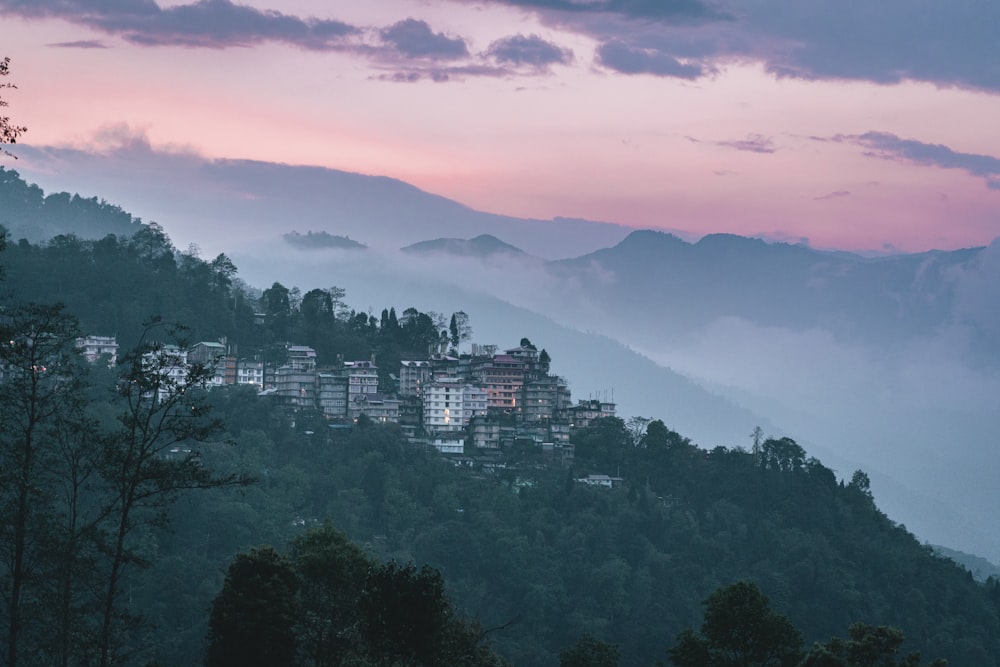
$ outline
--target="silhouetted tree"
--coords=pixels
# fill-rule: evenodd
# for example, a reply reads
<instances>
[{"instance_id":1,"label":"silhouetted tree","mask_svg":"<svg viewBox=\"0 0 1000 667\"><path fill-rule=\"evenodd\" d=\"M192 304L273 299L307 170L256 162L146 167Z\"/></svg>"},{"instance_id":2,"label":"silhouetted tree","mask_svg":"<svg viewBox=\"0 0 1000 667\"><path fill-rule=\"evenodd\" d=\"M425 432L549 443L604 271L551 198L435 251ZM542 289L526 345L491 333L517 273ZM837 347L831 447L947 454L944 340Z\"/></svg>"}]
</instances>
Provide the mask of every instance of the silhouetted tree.
<instances>
[{"instance_id":1,"label":"silhouetted tree","mask_svg":"<svg viewBox=\"0 0 1000 667\"><path fill-rule=\"evenodd\" d=\"M291 564L270 546L252 548L248 554L238 554L228 569L222 590L213 602L209 622L208 646L206 655L205 667L294 667L296 652L296 638L294 630L297 615L296 596L298 581Z\"/></svg>"},{"instance_id":2,"label":"silhouetted tree","mask_svg":"<svg viewBox=\"0 0 1000 667\"><path fill-rule=\"evenodd\" d=\"M705 601L705 614L699 637L689 630L681 632L674 647L668 651L671 661L678 667L790 667L798 662L801 655L802 636L785 617L771 610L768 598L753 583L740 582L717 589Z\"/></svg>"},{"instance_id":3,"label":"silhouetted tree","mask_svg":"<svg viewBox=\"0 0 1000 667\"><path fill-rule=\"evenodd\" d=\"M560 652L560 667L618 667L619 651L617 645L610 644L599 640L588 633L582 636L573 647Z\"/></svg>"},{"instance_id":4,"label":"silhouetted tree","mask_svg":"<svg viewBox=\"0 0 1000 667\"><path fill-rule=\"evenodd\" d=\"M11 121L10 117L5 115L0 115L0 144L15 144L20 135L28 131L26 127L18 125ZM10 61L9 57L4 57L0 62L0 77L7 77L9 74L9 65ZM8 88L6 89L16 88L15 84L8 82L0 83L0 89ZM2 97L0 97L0 108L9 106L9 103ZM16 159L17 157L4 148L1 152Z\"/></svg>"}]
</instances>

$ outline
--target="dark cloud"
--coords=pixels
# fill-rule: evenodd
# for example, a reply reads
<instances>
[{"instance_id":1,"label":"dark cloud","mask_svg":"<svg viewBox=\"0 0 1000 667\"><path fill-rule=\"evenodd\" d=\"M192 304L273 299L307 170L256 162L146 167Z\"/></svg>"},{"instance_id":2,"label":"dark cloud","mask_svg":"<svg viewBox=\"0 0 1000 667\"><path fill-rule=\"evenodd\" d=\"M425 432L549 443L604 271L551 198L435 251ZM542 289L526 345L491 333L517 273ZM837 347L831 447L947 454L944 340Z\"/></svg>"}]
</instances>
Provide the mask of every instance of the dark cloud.
<instances>
[{"instance_id":1,"label":"dark cloud","mask_svg":"<svg viewBox=\"0 0 1000 667\"><path fill-rule=\"evenodd\" d=\"M724 15L701 0L525 0L497 0L505 4L540 10L578 14L618 14L630 18L656 20L683 20L720 18Z\"/></svg>"},{"instance_id":2,"label":"dark cloud","mask_svg":"<svg viewBox=\"0 0 1000 667\"><path fill-rule=\"evenodd\" d=\"M641 48L615 40L602 44L597 51L598 62L605 67L626 74L648 74L687 79L696 79L707 73L701 65L683 63L667 53L649 48Z\"/></svg>"},{"instance_id":3,"label":"dark cloud","mask_svg":"<svg viewBox=\"0 0 1000 667\"><path fill-rule=\"evenodd\" d=\"M749 134L744 139L734 140L722 140L708 141L689 136L684 137L693 143L708 144L735 149L741 151L768 154L774 153L778 150L774 143L772 138L761 134Z\"/></svg>"},{"instance_id":4,"label":"dark cloud","mask_svg":"<svg viewBox=\"0 0 1000 667\"><path fill-rule=\"evenodd\" d=\"M715 64L754 61L762 63L774 75L810 79L847 79L891 83L914 79L944 85L1000 91L1000 59L996 58L1000 3L971 0L914 3L910 0L882 0L878 2L846 3L840 0L726 0L679 2L592 0L493 0L532 10L547 24L585 34L605 43L617 41L657 50L662 58Z\"/></svg>"},{"instance_id":5,"label":"dark cloud","mask_svg":"<svg viewBox=\"0 0 1000 667\"><path fill-rule=\"evenodd\" d=\"M525 36L521 35L515 35L497 40L491 44L486 53L497 62L516 66L527 65L535 68L542 69L554 64L568 64L573 60L572 50L562 48L555 44L547 41L536 35Z\"/></svg>"},{"instance_id":6,"label":"dark cloud","mask_svg":"<svg viewBox=\"0 0 1000 667\"><path fill-rule=\"evenodd\" d=\"M972 175L984 178L991 189L1000 189L1000 158L988 155L957 152L942 144L932 144L910 139L903 139L892 133L871 131L860 135L838 135L833 137L833 141L854 143L866 149L866 155L878 158L949 169L960 169Z\"/></svg>"},{"instance_id":7,"label":"dark cloud","mask_svg":"<svg viewBox=\"0 0 1000 667\"><path fill-rule=\"evenodd\" d=\"M56 17L75 22L109 34L118 35L133 43L154 46L182 46L220 48L252 45L270 41L287 43L303 48L319 50L335 50L343 48L343 38L359 33L359 29L339 21L297 17L270 10L263 11L226 0L199 0L191 4L163 8L151 0L0 0L0 12L31 18Z\"/></svg>"},{"instance_id":8,"label":"dark cloud","mask_svg":"<svg viewBox=\"0 0 1000 667\"><path fill-rule=\"evenodd\" d=\"M466 65L462 66L410 68L389 72L371 77L376 80L403 83L414 83L424 80L428 80L439 83L462 80L471 77L502 77L514 74L508 69L481 65Z\"/></svg>"},{"instance_id":9,"label":"dark cloud","mask_svg":"<svg viewBox=\"0 0 1000 667\"><path fill-rule=\"evenodd\" d=\"M106 44L98 40L81 40L77 41L54 43L47 45L56 48L70 48L93 49L104 49L109 48Z\"/></svg>"},{"instance_id":10,"label":"dark cloud","mask_svg":"<svg viewBox=\"0 0 1000 667\"><path fill-rule=\"evenodd\" d=\"M465 41L459 37L450 37L442 33L434 33L428 24L424 21L408 18L382 30L381 35L385 43L401 54L410 57L436 59L454 59L468 56L468 51Z\"/></svg>"},{"instance_id":11,"label":"dark cloud","mask_svg":"<svg viewBox=\"0 0 1000 667\"><path fill-rule=\"evenodd\" d=\"M819 196L814 198L815 201L821 201L841 198L846 197L851 195L850 191L841 190L837 191L831 192L825 195Z\"/></svg>"}]
</instances>

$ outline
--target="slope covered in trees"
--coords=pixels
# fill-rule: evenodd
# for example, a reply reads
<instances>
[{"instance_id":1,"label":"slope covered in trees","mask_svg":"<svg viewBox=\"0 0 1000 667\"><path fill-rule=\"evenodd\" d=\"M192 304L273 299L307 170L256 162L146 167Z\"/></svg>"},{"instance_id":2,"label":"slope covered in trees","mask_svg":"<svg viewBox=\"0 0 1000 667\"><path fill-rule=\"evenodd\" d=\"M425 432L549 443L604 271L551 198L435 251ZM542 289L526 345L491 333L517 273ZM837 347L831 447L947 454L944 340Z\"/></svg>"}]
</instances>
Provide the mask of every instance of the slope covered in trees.
<instances>
[{"instance_id":1,"label":"slope covered in trees","mask_svg":"<svg viewBox=\"0 0 1000 667\"><path fill-rule=\"evenodd\" d=\"M717 587L739 580L752 580L810 643L841 635L854 622L901 628L911 649L961 665L1000 665L1000 588L994 580L980 585L965 571L939 557L878 511L862 472L845 484L790 439L762 439L752 452L733 447L702 450L658 420L601 420L575 434L576 458L571 468L551 463L530 445L511 449L494 467L456 467L435 452L408 445L397 427L362 424L351 432L329 431L319 414L291 413L244 388L215 389L206 397L235 447L206 448L197 461L224 479L255 478L256 484L180 499L162 509L171 520L169 531L147 522L133 534L136 558L152 565L127 577L130 609L145 618L116 639L165 665L198 664L204 654L209 604L223 588L224 574L235 554L262 543L281 550L308 529L330 521L379 563L394 559L438 568L458 612L483 624L498 651L514 665L552 665L585 635L617 645L624 666L664 661L680 630L698 625L704 599ZM87 241L65 236L40 247L20 242L2 252L8 301L64 302L87 333L117 333L126 347L141 339L141 322L153 313L192 325L194 339L219 339L266 352L287 339L315 346L322 355L361 358L374 351L388 360L439 343L442 317L387 308L383 317L348 310L341 290L319 287L305 293L277 284L259 292L241 284L224 254L207 263L192 253L178 253L156 227L145 227L138 236ZM575 480L589 472L618 475L624 483L612 489L590 487Z\"/></svg>"},{"instance_id":2,"label":"slope covered in trees","mask_svg":"<svg viewBox=\"0 0 1000 667\"><path fill-rule=\"evenodd\" d=\"M31 242L43 242L61 234L71 234L88 239L99 239L109 234L129 236L140 229L141 221L118 207L96 197L84 198L77 194L71 195L65 192L45 194L37 185L25 182L17 172L0 167L0 225L6 228L14 242L24 238Z\"/></svg>"}]
</instances>

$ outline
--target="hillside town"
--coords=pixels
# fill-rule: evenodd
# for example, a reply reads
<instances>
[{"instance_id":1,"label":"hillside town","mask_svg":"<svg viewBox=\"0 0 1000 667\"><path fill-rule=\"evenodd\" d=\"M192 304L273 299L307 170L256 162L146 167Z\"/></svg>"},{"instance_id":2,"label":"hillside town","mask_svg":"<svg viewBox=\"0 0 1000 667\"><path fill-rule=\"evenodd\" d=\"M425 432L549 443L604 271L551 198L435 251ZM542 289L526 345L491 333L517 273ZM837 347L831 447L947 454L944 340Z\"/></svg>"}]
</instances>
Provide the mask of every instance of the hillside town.
<instances>
[{"instance_id":1,"label":"hillside town","mask_svg":"<svg viewBox=\"0 0 1000 667\"><path fill-rule=\"evenodd\" d=\"M193 364L201 364L214 370L209 387L239 385L256 387L259 395L278 402L292 410L318 410L333 429L348 428L362 420L399 424L410 441L428 443L444 454L462 454L469 450L500 451L519 441L532 443L556 460L572 460L571 434L600 418L615 416L615 403L590 397L573 403L567 380L550 372L550 357L525 338L518 346L500 351L495 345L472 344L469 353L455 355L437 351L422 359L403 360L381 383L377 359L338 361L333 365L319 365L315 349L305 345L285 344L283 362L273 364L234 356L223 342L201 341L187 348L166 347L172 362L165 371L180 379ZM113 364L119 349L114 337L89 335L76 343L89 361L105 358Z\"/></svg>"}]
</instances>

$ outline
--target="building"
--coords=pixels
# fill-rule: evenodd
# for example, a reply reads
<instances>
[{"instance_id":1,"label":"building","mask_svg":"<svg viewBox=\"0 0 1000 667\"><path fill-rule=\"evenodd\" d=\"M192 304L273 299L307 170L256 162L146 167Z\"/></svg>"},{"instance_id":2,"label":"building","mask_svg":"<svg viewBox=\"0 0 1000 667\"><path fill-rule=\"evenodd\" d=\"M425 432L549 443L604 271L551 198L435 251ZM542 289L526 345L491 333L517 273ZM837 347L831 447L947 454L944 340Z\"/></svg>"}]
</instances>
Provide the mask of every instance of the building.
<instances>
[{"instance_id":1,"label":"building","mask_svg":"<svg viewBox=\"0 0 1000 667\"><path fill-rule=\"evenodd\" d=\"M537 422L550 421L558 414L565 411L570 405L570 393L566 380L557 376L547 375L542 375L526 382L523 388L522 400L519 409L522 420L529 422Z\"/></svg>"},{"instance_id":2,"label":"building","mask_svg":"<svg viewBox=\"0 0 1000 667\"><path fill-rule=\"evenodd\" d=\"M463 430L474 417L485 417L488 410L488 396L485 388L472 384L462 383L460 378L445 377L426 386L424 394L424 429L431 433Z\"/></svg>"},{"instance_id":3,"label":"building","mask_svg":"<svg viewBox=\"0 0 1000 667\"><path fill-rule=\"evenodd\" d=\"M192 364L215 365L218 359L225 357L227 352L225 347L222 343L209 341L202 341L191 346L188 351L188 361Z\"/></svg>"},{"instance_id":4,"label":"building","mask_svg":"<svg viewBox=\"0 0 1000 667\"><path fill-rule=\"evenodd\" d=\"M430 360L416 361L409 361L403 360L401 364L399 378L399 397L409 397L414 396L419 398L422 394L423 386L429 383L432 377L432 366Z\"/></svg>"},{"instance_id":5,"label":"building","mask_svg":"<svg viewBox=\"0 0 1000 667\"><path fill-rule=\"evenodd\" d=\"M317 396L319 408L327 419L339 421L348 419L348 380L345 374L332 371L320 371L317 375Z\"/></svg>"},{"instance_id":6,"label":"building","mask_svg":"<svg viewBox=\"0 0 1000 667\"><path fill-rule=\"evenodd\" d=\"M261 391L264 387L264 365L262 361L243 359L237 361L235 372L235 384L242 385L251 385L256 387Z\"/></svg>"},{"instance_id":7,"label":"building","mask_svg":"<svg viewBox=\"0 0 1000 667\"><path fill-rule=\"evenodd\" d=\"M374 422L383 423L399 423L401 401L394 397L374 393L372 394L359 394L348 406L348 415L351 420L356 420L363 415Z\"/></svg>"},{"instance_id":8,"label":"building","mask_svg":"<svg viewBox=\"0 0 1000 667\"><path fill-rule=\"evenodd\" d=\"M511 412L517 409L527 370L527 365L524 361L509 355L496 355L491 358L475 361L470 368L473 379L487 391L489 408Z\"/></svg>"},{"instance_id":9,"label":"building","mask_svg":"<svg viewBox=\"0 0 1000 667\"><path fill-rule=\"evenodd\" d=\"M119 347L115 336L84 336L76 339L76 347L81 350L81 353L88 362L93 363L97 361L105 355L108 359L108 365L113 366L116 364Z\"/></svg>"},{"instance_id":10,"label":"building","mask_svg":"<svg viewBox=\"0 0 1000 667\"><path fill-rule=\"evenodd\" d=\"M605 402L595 399L581 400L576 405L568 409L570 425L574 431L583 428L587 428L594 421L601 418L614 417L616 407L614 403Z\"/></svg>"}]
</instances>

